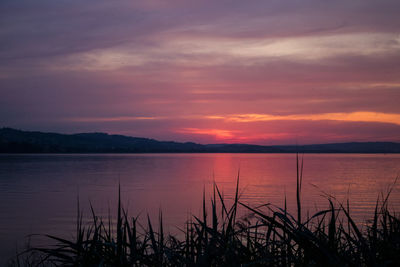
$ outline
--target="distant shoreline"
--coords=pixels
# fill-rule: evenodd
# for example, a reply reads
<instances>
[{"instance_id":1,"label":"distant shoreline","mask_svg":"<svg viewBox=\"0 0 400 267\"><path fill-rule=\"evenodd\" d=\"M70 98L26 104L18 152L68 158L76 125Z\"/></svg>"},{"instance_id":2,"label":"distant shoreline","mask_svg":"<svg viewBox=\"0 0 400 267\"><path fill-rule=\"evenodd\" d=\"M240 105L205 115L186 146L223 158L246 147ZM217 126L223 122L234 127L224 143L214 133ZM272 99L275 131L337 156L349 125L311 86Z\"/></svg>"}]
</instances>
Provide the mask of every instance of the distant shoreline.
<instances>
[{"instance_id":1,"label":"distant shoreline","mask_svg":"<svg viewBox=\"0 0 400 267\"><path fill-rule=\"evenodd\" d=\"M186 153L190 154L199 153L203 154L208 153L223 153L278 154L299 153L316 154L396 154L400 153L400 143L392 142L357 142L301 145L278 145L268 146L245 144L199 144L191 142L187 142L183 143L171 141L160 141L148 138L134 137L119 135L110 135L106 133L90 133L68 134L50 133L27 131L23 131L10 128L0 128L0 154L158 154L163 154L170 153L179 154Z\"/></svg>"}]
</instances>

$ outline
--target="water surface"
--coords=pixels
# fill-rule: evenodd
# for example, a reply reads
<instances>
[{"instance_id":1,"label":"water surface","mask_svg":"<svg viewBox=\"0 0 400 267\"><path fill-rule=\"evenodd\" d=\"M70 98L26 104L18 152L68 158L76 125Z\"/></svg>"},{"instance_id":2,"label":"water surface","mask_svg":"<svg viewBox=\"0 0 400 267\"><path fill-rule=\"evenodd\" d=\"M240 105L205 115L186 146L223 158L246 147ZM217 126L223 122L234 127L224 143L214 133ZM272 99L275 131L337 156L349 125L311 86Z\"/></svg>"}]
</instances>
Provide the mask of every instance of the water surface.
<instances>
[{"instance_id":1,"label":"water surface","mask_svg":"<svg viewBox=\"0 0 400 267\"><path fill-rule=\"evenodd\" d=\"M282 205L286 194L289 208L295 210L296 158L295 154L144 154L41 155L0 155L0 241L0 258L3 260L11 255L26 242L26 236L30 234L50 234L68 237L73 235L76 217L78 196L83 210L89 215L89 202L91 202L98 214L106 217L109 212L114 213L117 201L118 183L121 184L122 200L130 215L145 217L147 213L156 220L160 208L163 212L164 220L173 233L175 225L181 227L191 214L199 214L204 187L208 200L214 179L222 190L226 198L232 198L239 170L240 173L241 200L252 205L271 203ZM303 205L311 212L327 205L326 195L333 195L340 201L350 200L352 214L360 221L369 219L377 198L381 192L386 192L400 172L400 155L366 154L305 154L304 158L303 187L302 197ZM398 211L400 207L400 186L395 184L391 199L392 207ZM32 243L43 244L44 240L34 236Z\"/></svg>"}]
</instances>

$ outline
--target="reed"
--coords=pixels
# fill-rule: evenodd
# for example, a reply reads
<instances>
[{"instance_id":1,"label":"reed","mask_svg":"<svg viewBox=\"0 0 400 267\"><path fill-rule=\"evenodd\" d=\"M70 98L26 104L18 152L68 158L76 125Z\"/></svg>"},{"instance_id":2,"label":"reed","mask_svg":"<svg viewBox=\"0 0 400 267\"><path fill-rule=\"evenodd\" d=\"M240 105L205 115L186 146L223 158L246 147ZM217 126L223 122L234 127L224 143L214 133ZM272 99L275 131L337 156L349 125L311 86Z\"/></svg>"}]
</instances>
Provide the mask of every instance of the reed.
<instances>
[{"instance_id":1,"label":"reed","mask_svg":"<svg viewBox=\"0 0 400 267\"><path fill-rule=\"evenodd\" d=\"M228 206L217 184L213 184L213 193L208 207L204 192L201 216L193 216L185 225L182 238L164 233L163 213L159 212L158 229L154 228L151 220L147 216L147 225L140 230L137 217L130 218L121 203L121 195L119 187L116 225L112 225L111 217L106 221L96 215L95 210L91 208L92 222L84 226L78 200L75 240L67 240L54 236L46 235L55 242L55 247L41 248L31 248L16 257L10 265L17 266L400 266L400 217L390 210L388 204L391 191L379 197L370 221L366 222L368 226L365 230L361 230L351 217L349 203L343 204L328 196L329 208L318 212L304 219L301 208L302 162L297 157L297 175L296 186L297 216L292 216L288 211L285 203L283 208L268 204L256 207L240 202L238 173L235 195L232 203ZM248 216L239 218L238 209L247 210Z\"/></svg>"}]
</instances>

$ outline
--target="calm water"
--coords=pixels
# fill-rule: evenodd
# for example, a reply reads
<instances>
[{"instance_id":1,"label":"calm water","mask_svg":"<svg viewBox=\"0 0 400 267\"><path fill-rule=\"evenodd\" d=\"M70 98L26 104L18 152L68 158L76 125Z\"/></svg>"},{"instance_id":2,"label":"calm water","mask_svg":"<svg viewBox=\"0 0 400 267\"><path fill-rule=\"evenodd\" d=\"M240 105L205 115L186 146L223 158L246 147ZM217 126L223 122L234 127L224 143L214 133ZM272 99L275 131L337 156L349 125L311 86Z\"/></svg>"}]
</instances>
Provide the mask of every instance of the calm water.
<instances>
[{"instance_id":1,"label":"calm water","mask_svg":"<svg viewBox=\"0 0 400 267\"><path fill-rule=\"evenodd\" d=\"M123 202L130 215L148 214L155 219L161 207L164 218L172 233L176 226L182 227L190 214L199 214L204 187L208 197L214 179L227 197L232 197L239 168L242 194L241 200L254 205L270 202L282 206L286 193L289 207L293 210L295 205L296 157L292 154L139 154L117 155L105 154L103 155L0 155L0 259L4 260L15 252L17 246L22 247L28 234L54 234L66 237L72 236L75 225L77 200L77 195L84 210L89 216L89 201L91 201L97 213L106 217L109 209L114 213L117 200L118 183L120 180ZM303 203L312 213L317 207L327 207L327 200L321 196L325 193L333 195L340 201L345 201L349 195L353 215L360 221L368 219L379 193L386 192L400 172L400 155L379 155L305 154L304 159ZM400 186L396 184L391 197L393 209L400 210ZM32 243L43 244L44 240L33 236Z\"/></svg>"}]
</instances>

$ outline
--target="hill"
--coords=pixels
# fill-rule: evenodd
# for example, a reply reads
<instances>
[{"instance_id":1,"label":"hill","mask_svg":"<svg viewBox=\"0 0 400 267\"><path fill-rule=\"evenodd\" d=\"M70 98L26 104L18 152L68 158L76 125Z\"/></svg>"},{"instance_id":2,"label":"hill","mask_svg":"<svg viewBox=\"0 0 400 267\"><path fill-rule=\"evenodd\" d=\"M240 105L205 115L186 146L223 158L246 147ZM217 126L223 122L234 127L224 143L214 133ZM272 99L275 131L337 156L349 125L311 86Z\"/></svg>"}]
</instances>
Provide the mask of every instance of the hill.
<instances>
[{"instance_id":1,"label":"hill","mask_svg":"<svg viewBox=\"0 0 400 267\"><path fill-rule=\"evenodd\" d=\"M203 145L190 142L182 143L170 141L158 141L153 139L134 137L119 135L112 135L104 133L89 133L69 134L49 133L29 131L23 131L10 128L0 128L0 153L293 153L297 152L304 153L400 153L400 143L388 142L361 142L307 145L295 146L282 145L280 146L266 146L243 144L217 144Z\"/></svg>"}]
</instances>

